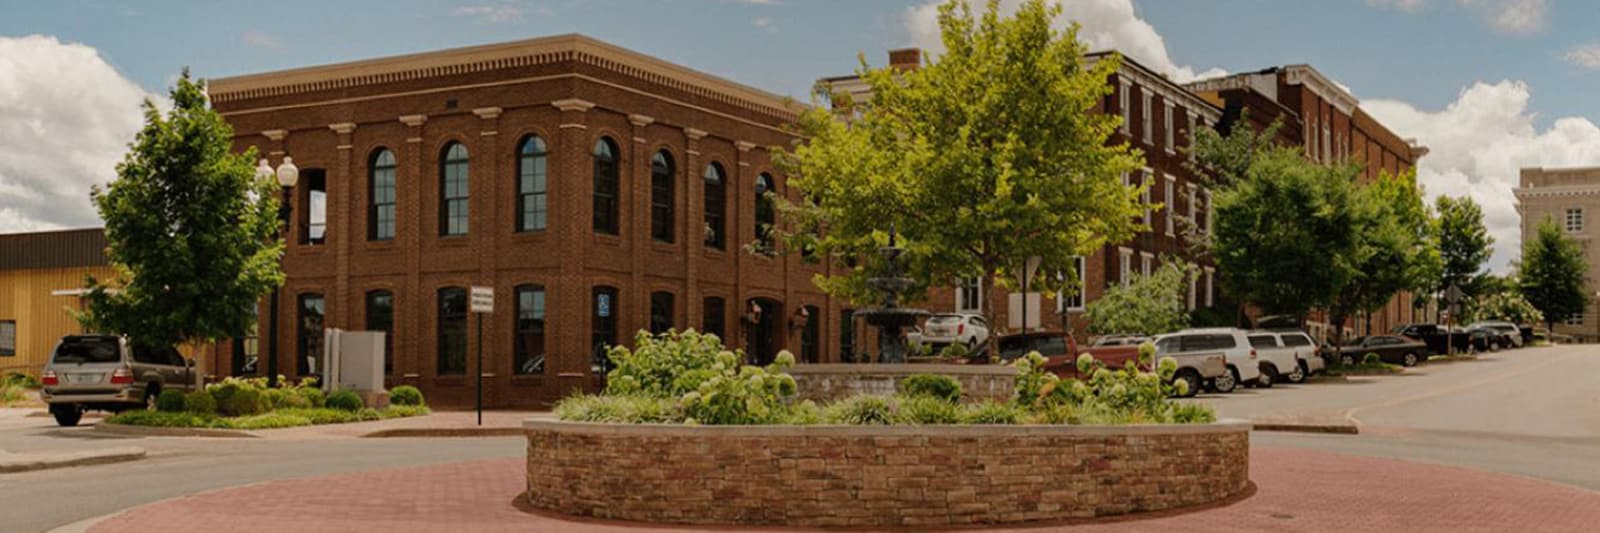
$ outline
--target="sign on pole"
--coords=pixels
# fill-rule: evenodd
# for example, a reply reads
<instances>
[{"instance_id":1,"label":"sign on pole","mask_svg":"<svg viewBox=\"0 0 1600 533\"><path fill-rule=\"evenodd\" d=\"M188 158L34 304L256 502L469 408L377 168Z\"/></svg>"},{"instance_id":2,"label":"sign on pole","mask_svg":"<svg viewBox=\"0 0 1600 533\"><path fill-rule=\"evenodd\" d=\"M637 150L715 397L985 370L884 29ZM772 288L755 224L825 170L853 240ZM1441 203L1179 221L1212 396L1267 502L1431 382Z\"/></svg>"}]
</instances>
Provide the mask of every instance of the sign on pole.
<instances>
[{"instance_id":1,"label":"sign on pole","mask_svg":"<svg viewBox=\"0 0 1600 533\"><path fill-rule=\"evenodd\" d=\"M470 311L474 313L492 313L494 305L494 292L492 287L478 286L472 286L470 289Z\"/></svg>"},{"instance_id":2,"label":"sign on pole","mask_svg":"<svg viewBox=\"0 0 1600 533\"><path fill-rule=\"evenodd\" d=\"M479 315L477 320L476 395L477 422L480 427L482 424L483 357L482 326L483 314L493 313L494 303L494 292L492 287L480 286L471 286L469 294L469 308L471 312Z\"/></svg>"}]
</instances>

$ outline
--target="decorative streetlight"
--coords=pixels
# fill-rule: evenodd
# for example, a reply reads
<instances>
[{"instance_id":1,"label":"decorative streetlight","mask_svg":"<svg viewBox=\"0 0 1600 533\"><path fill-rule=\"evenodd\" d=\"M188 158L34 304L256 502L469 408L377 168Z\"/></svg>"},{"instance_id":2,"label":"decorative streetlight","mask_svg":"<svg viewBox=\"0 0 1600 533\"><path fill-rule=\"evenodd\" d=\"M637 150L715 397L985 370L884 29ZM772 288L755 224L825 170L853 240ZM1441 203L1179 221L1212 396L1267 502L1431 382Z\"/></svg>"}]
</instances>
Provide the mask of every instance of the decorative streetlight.
<instances>
[{"instance_id":1,"label":"decorative streetlight","mask_svg":"<svg viewBox=\"0 0 1600 533\"><path fill-rule=\"evenodd\" d=\"M256 176L259 181L276 177L278 183L281 187L282 196L278 212L279 223L277 235L283 237L289 223L292 211L292 199L291 192L298 179L298 169L293 163L291 157L285 156L281 165L274 171L266 158L261 159L256 170ZM280 287L275 286L270 297L270 307L267 370L269 387L278 387L278 368L279 352L278 348L279 330ZM280 254L280 271L283 266L283 259Z\"/></svg>"}]
</instances>

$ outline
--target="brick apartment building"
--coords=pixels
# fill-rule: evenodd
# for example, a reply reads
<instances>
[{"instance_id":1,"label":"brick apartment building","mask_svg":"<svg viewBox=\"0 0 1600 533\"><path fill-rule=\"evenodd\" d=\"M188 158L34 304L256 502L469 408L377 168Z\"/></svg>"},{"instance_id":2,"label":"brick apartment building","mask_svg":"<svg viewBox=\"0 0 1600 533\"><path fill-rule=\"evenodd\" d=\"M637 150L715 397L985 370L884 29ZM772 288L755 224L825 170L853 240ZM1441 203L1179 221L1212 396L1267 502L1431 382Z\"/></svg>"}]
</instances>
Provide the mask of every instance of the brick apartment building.
<instances>
[{"instance_id":1,"label":"brick apartment building","mask_svg":"<svg viewBox=\"0 0 1600 533\"><path fill-rule=\"evenodd\" d=\"M236 129L235 148L257 147L273 166L288 155L300 169L285 261L287 284L282 290L279 368L288 375L307 374L310 361L321 356L321 328L390 331L389 385L418 385L436 404L470 404L475 340L468 332L467 287L493 286L497 307L483 325L485 402L496 407L548 404L576 389L596 387L602 368L595 346L629 341L641 329L693 328L721 334L760 363L787 348L803 361L831 361L850 348L854 334L841 303L819 291L810 280L830 267L787 255L765 256L749 252L775 214L763 191L788 192L769 151L796 141L783 127L794 122L801 106L779 96L584 37L568 35L212 80L209 91L214 105Z\"/></svg>"},{"instance_id":2,"label":"brick apartment building","mask_svg":"<svg viewBox=\"0 0 1600 533\"><path fill-rule=\"evenodd\" d=\"M1548 220L1554 221L1570 239L1579 244L1588 265L1586 293L1593 296L1600 287L1600 246L1594 246L1596 232L1586 216L1592 211L1600 213L1600 167L1566 168L1531 167L1520 169L1519 187L1513 190L1517 200L1517 209L1521 218L1521 236L1524 243L1531 242L1537 238L1538 226ZM1600 341L1600 298L1595 298L1584 312L1568 317L1555 317L1555 333L1568 335L1588 341Z\"/></svg>"}]
</instances>

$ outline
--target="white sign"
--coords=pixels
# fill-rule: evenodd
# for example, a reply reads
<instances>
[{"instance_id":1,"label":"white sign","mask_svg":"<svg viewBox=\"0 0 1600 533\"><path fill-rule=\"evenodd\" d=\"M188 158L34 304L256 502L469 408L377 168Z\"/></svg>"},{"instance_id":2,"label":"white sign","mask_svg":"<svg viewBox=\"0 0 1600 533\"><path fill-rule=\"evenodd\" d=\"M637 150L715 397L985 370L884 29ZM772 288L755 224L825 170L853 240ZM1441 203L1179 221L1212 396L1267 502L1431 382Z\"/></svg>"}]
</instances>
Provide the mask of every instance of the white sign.
<instances>
[{"instance_id":1,"label":"white sign","mask_svg":"<svg viewBox=\"0 0 1600 533\"><path fill-rule=\"evenodd\" d=\"M610 307L610 298L608 294L599 294L597 300L597 312L598 316L603 318L610 317L611 313Z\"/></svg>"},{"instance_id":2,"label":"white sign","mask_svg":"<svg viewBox=\"0 0 1600 533\"><path fill-rule=\"evenodd\" d=\"M470 311L476 313L492 313L494 306L494 292L492 287L476 286L470 287Z\"/></svg>"}]
</instances>

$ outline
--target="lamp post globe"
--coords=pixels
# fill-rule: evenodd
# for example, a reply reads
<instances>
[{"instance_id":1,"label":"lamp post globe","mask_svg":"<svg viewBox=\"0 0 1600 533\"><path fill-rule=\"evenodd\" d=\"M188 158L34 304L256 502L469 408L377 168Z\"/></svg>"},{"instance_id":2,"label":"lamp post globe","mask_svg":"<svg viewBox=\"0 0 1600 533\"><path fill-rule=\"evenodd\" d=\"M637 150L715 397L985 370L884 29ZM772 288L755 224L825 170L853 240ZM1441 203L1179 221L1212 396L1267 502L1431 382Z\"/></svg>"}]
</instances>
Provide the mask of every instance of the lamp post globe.
<instances>
[{"instance_id":1,"label":"lamp post globe","mask_svg":"<svg viewBox=\"0 0 1600 533\"><path fill-rule=\"evenodd\" d=\"M292 217L292 198L291 189L296 185L299 175L298 167L293 164L292 157L285 156L282 163L273 171L266 159L261 160L257 170L258 177L265 178L275 177L282 190L282 198L279 210L279 236L287 229ZM270 303L269 332L267 365L266 369L269 387L278 387L279 333L279 324L280 292L278 287L274 287ZM282 268L282 259L280 255L280 268Z\"/></svg>"},{"instance_id":2,"label":"lamp post globe","mask_svg":"<svg viewBox=\"0 0 1600 533\"><path fill-rule=\"evenodd\" d=\"M298 178L298 167L293 164L292 157L285 156L283 162L277 167L276 174L279 183L283 188L288 189L292 188L296 185Z\"/></svg>"},{"instance_id":3,"label":"lamp post globe","mask_svg":"<svg viewBox=\"0 0 1600 533\"><path fill-rule=\"evenodd\" d=\"M255 176L258 181L261 180L273 179L275 174L274 170L269 164L268 159L262 158L255 170Z\"/></svg>"}]
</instances>

